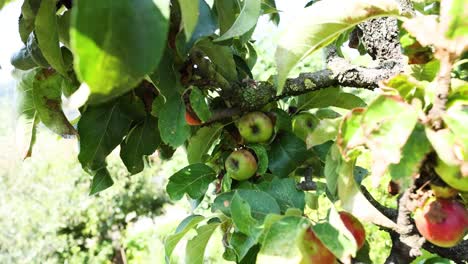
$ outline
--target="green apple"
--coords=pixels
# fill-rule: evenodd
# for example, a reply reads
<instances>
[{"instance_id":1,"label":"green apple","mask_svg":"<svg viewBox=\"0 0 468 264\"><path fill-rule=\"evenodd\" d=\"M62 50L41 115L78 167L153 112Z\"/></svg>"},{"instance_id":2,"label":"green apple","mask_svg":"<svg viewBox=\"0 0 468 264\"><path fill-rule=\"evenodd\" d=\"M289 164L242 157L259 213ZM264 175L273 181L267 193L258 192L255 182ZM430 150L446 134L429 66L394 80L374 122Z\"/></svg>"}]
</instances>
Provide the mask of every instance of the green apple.
<instances>
[{"instance_id":1,"label":"green apple","mask_svg":"<svg viewBox=\"0 0 468 264\"><path fill-rule=\"evenodd\" d=\"M460 191L464 192L468 192L468 177L464 177L461 172L459 166L455 165L451 165L447 164L444 162L439 158L437 158L437 165L435 168L436 173L438 174L443 181L453 188Z\"/></svg>"},{"instance_id":2,"label":"green apple","mask_svg":"<svg viewBox=\"0 0 468 264\"><path fill-rule=\"evenodd\" d=\"M261 112L252 112L248 113L241 117L237 124L238 129L240 134L247 142L254 143L266 142L272 137L273 133L273 125L271 119L265 114Z\"/></svg>"},{"instance_id":3,"label":"green apple","mask_svg":"<svg viewBox=\"0 0 468 264\"><path fill-rule=\"evenodd\" d=\"M255 158L250 151L243 149L232 152L225 161L225 166L226 170L230 177L236 180L241 181L246 180L252 177L256 173L257 169L257 162Z\"/></svg>"},{"instance_id":4,"label":"green apple","mask_svg":"<svg viewBox=\"0 0 468 264\"><path fill-rule=\"evenodd\" d=\"M295 116L292 121L292 126L294 134L300 138L305 141L308 135L313 132L315 128L316 128L320 121L317 117L312 114L307 112L303 112Z\"/></svg>"}]
</instances>

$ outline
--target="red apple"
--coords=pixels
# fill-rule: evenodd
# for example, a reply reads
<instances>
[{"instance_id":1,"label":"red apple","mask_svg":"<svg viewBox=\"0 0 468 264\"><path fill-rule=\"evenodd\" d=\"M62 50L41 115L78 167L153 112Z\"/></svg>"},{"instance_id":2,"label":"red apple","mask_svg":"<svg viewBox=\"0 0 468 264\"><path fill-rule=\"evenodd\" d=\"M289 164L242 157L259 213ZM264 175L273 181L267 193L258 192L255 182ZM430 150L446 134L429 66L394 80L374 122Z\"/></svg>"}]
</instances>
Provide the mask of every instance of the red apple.
<instances>
[{"instance_id":1,"label":"red apple","mask_svg":"<svg viewBox=\"0 0 468 264\"><path fill-rule=\"evenodd\" d=\"M362 248L365 243L366 238L365 231L365 230L361 222L355 217L351 214L347 212L343 211L339 212L340 217L346 227L351 233L355 239L357 244L358 249Z\"/></svg>"},{"instance_id":2,"label":"red apple","mask_svg":"<svg viewBox=\"0 0 468 264\"><path fill-rule=\"evenodd\" d=\"M192 116L187 110L185 113L185 118L188 125L192 126L196 126L201 125L201 121L196 117Z\"/></svg>"},{"instance_id":3,"label":"red apple","mask_svg":"<svg viewBox=\"0 0 468 264\"><path fill-rule=\"evenodd\" d=\"M468 213L465 207L458 202L454 200L430 198L423 206L422 208L417 208L414 217L417 228L420 234L426 238L430 242L441 247L452 247L460 242L468 231Z\"/></svg>"},{"instance_id":4,"label":"red apple","mask_svg":"<svg viewBox=\"0 0 468 264\"><path fill-rule=\"evenodd\" d=\"M303 259L300 264L336 264L336 258L323 244L317 237L311 228L308 228L304 235L303 246Z\"/></svg>"}]
</instances>

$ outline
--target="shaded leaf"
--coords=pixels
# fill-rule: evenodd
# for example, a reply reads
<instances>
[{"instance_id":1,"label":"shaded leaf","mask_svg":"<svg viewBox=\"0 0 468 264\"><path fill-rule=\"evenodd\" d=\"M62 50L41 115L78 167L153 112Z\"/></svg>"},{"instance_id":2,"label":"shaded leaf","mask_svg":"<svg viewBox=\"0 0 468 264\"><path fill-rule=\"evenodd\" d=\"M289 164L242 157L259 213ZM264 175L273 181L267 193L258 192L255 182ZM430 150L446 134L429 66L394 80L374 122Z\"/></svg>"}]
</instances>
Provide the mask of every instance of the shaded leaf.
<instances>
[{"instance_id":1,"label":"shaded leaf","mask_svg":"<svg viewBox=\"0 0 468 264\"><path fill-rule=\"evenodd\" d=\"M203 122L206 122L211 116L211 112L203 94L198 88L192 88L191 92L190 93L190 105L196 114L199 119Z\"/></svg>"},{"instance_id":2,"label":"shaded leaf","mask_svg":"<svg viewBox=\"0 0 468 264\"><path fill-rule=\"evenodd\" d=\"M182 16L182 23L184 28L185 36L186 34L186 39L190 39L191 36L197 24L199 13L198 7L199 5L198 1L194 0L179 0L180 11Z\"/></svg>"},{"instance_id":3,"label":"shaded leaf","mask_svg":"<svg viewBox=\"0 0 468 264\"><path fill-rule=\"evenodd\" d=\"M287 210L291 208L295 208L299 209L303 212L305 205L305 196L304 192L297 189L295 180L291 178L287 178L283 179L275 178L271 183L271 187L267 192L273 197L275 198L280 208L283 213L287 211Z\"/></svg>"},{"instance_id":4,"label":"shaded leaf","mask_svg":"<svg viewBox=\"0 0 468 264\"><path fill-rule=\"evenodd\" d=\"M131 119L126 115L122 109L119 101L114 101L109 103L103 104L96 106L88 106L85 112L83 112L78 124L78 133L80 136L79 147L80 145L80 150L78 158L84 169L96 170L101 168L106 158L115 147L119 145L123 138L127 133L130 127Z\"/></svg>"},{"instance_id":5,"label":"shaded leaf","mask_svg":"<svg viewBox=\"0 0 468 264\"><path fill-rule=\"evenodd\" d=\"M215 44L211 39L206 38L196 43L196 47L209 57L211 61L214 65L216 70L224 77L229 81L237 80L237 75L236 66L231 49L229 47Z\"/></svg>"},{"instance_id":6,"label":"shaded leaf","mask_svg":"<svg viewBox=\"0 0 468 264\"><path fill-rule=\"evenodd\" d=\"M297 105L298 109L305 110L313 108L322 108L332 106L338 107L346 109L350 109L358 107L363 107L367 104L359 97L353 94L344 92L339 88L328 88L326 89L322 89L305 94L298 97L298 101Z\"/></svg>"},{"instance_id":7,"label":"shaded leaf","mask_svg":"<svg viewBox=\"0 0 468 264\"><path fill-rule=\"evenodd\" d=\"M166 143L173 147L177 147L183 144L190 134L190 128L185 120L185 106L182 100L177 94L173 96L167 99L167 100L159 114L158 126L160 131L161 139Z\"/></svg>"},{"instance_id":8,"label":"shaded leaf","mask_svg":"<svg viewBox=\"0 0 468 264\"><path fill-rule=\"evenodd\" d=\"M56 0L42 0L35 20L35 30L36 36L38 43L43 55L49 64L56 70L63 75L66 76L67 74L66 68L63 59L59 41L58 30L57 18L56 11Z\"/></svg>"},{"instance_id":9,"label":"shaded leaf","mask_svg":"<svg viewBox=\"0 0 468 264\"><path fill-rule=\"evenodd\" d=\"M246 33L253 28L256 24L259 17L261 13L261 0L245 0L242 8L239 15L234 22L231 27L218 38L214 41L221 41L240 36Z\"/></svg>"},{"instance_id":10,"label":"shaded leaf","mask_svg":"<svg viewBox=\"0 0 468 264\"><path fill-rule=\"evenodd\" d=\"M190 136L189 142L187 148L187 159L190 164L204 162L204 155L208 154L208 152L211 148L213 144L219 137L222 131L223 126L220 124L213 124L213 125L200 128L191 138Z\"/></svg>"},{"instance_id":11,"label":"shaded leaf","mask_svg":"<svg viewBox=\"0 0 468 264\"><path fill-rule=\"evenodd\" d=\"M259 220L263 220L265 216L271 213L279 214L280 210L279 206L273 197L267 193L259 190L240 189L236 191L241 198L249 204L253 218ZM212 211L220 210L223 213L228 216L232 215L230 209L232 200L235 192L232 191L223 193L217 196L213 203L212 207Z\"/></svg>"},{"instance_id":12,"label":"shaded leaf","mask_svg":"<svg viewBox=\"0 0 468 264\"><path fill-rule=\"evenodd\" d=\"M263 175L262 174L266 173L266 172L268 168L268 154L266 149L262 145L256 144L252 144L254 145L249 145L248 147L253 150L257 159L257 166L258 166L257 170L257 174Z\"/></svg>"},{"instance_id":13,"label":"shaded leaf","mask_svg":"<svg viewBox=\"0 0 468 264\"><path fill-rule=\"evenodd\" d=\"M131 174L135 174L141 172L144 168L144 161L143 159L145 155L150 155L155 152L159 145L161 141L157 125L157 119L151 116L147 116L143 123L138 124L137 126L133 128L123 142L121 143L120 156L127 169Z\"/></svg>"},{"instance_id":14,"label":"shaded leaf","mask_svg":"<svg viewBox=\"0 0 468 264\"><path fill-rule=\"evenodd\" d=\"M269 169L276 175L282 177L286 177L294 170L305 160L307 152L306 146L304 142L293 134L289 132L285 132L278 135L277 136L271 146L272 146L269 155Z\"/></svg>"},{"instance_id":15,"label":"shaded leaf","mask_svg":"<svg viewBox=\"0 0 468 264\"><path fill-rule=\"evenodd\" d=\"M90 195L93 195L106 189L112 186L113 185L113 181L107 169L106 168L102 168L98 170L97 170L93 177L90 189Z\"/></svg>"},{"instance_id":16,"label":"shaded leaf","mask_svg":"<svg viewBox=\"0 0 468 264\"><path fill-rule=\"evenodd\" d=\"M209 184L216 179L216 172L208 166L202 163L196 163L188 166L180 170L171 176L167 185L166 190L172 200L180 200L183 196L185 192L193 199L197 199L205 195Z\"/></svg>"},{"instance_id":17,"label":"shaded leaf","mask_svg":"<svg viewBox=\"0 0 468 264\"><path fill-rule=\"evenodd\" d=\"M247 201L243 200L238 193L239 192L235 192L232 199L230 208L232 220L237 229L241 232L249 236L254 234L256 229L257 221L251 216L251 212L250 207Z\"/></svg>"}]
</instances>

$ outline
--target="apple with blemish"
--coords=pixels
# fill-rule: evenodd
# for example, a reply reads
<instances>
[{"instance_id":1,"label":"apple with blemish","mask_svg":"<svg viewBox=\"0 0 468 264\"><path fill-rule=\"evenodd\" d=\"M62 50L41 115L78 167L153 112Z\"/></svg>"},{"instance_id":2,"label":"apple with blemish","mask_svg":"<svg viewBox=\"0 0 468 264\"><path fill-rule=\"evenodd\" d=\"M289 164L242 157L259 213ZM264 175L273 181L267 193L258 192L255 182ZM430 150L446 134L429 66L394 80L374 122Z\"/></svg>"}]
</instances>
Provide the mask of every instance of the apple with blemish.
<instances>
[{"instance_id":1,"label":"apple with blemish","mask_svg":"<svg viewBox=\"0 0 468 264\"><path fill-rule=\"evenodd\" d=\"M272 137L273 133L273 124L271 119L265 114L261 112L251 112L242 116L238 122L237 127L241 136L243 137L246 142L255 143L259 143L266 142Z\"/></svg>"},{"instance_id":2,"label":"apple with blemish","mask_svg":"<svg viewBox=\"0 0 468 264\"><path fill-rule=\"evenodd\" d=\"M246 180L254 176L257 170L257 162L255 158L251 152L245 149L241 149L233 152L228 156L225 162L225 166L226 170L230 177L236 180L241 181Z\"/></svg>"},{"instance_id":3,"label":"apple with blemish","mask_svg":"<svg viewBox=\"0 0 468 264\"><path fill-rule=\"evenodd\" d=\"M414 216L416 226L420 234L430 242L441 247L452 247L458 244L464 237L468 230L468 212L462 204L455 200L431 198L426 201L422 207L416 209Z\"/></svg>"}]
</instances>

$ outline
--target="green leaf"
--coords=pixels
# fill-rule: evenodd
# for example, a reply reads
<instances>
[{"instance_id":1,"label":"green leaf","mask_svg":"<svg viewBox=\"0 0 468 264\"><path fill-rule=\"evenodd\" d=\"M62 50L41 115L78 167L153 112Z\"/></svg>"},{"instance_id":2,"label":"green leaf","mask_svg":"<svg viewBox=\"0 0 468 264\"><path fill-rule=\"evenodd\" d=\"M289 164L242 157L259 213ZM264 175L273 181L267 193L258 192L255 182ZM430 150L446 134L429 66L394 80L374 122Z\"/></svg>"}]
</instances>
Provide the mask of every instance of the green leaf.
<instances>
[{"instance_id":1,"label":"green leaf","mask_svg":"<svg viewBox=\"0 0 468 264\"><path fill-rule=\"evenodd\" d=\"M0 0L0 11L4 6L5 5L10 2L12 1L10 0Z\"/></svg>"},{"instance_id":2,"label":"green leaf","mask_svg":"<svg viewBox=\"0 0 468 264\"><path fill-rule=\"evenodd\" d=\"M240 36L246 33L253 28L256 24L259 17L261 13L261 0L245 0L243 6L239 15L230 28L218 38L214 41L221 41Z\"/></svg>"},{"instance_id":3,"label":"green leaf","mask_svg":"<svg viewBox=\"0 0 468 264\"><path fill-rule=\"evenodd\" d=\"M49 64L56 70L60 73L65 76L67 75L66 67L65 67L60 47L58 32L58 28L56 10L56 0L42 0L36 17L35 24L35 31L38 43L43 55Z\"/></svg>"},{"instance_id":4,"label":"green leaf","mask_svg":"<svg viewBox=\"0 0 468 264\"><path fill-rule=\"evenodd\" d=\"M466 18L468 17L468 12L466 6L466 0L453 0L450 5L450 15L446 14L450 17L449 29L445 32L446 37L453 39L459 37L468 37L468 22Z\"/></svg>"},{"instance_id":5,"label":"green leaf","mask_svg":"<svg viewBox=\"0 0 468 264\"><path fill-rule=\"evenodd\" d=\"M443 119L449 129L453 132L456 137L465 142L468 142L468 133L467 135L468 127L468 104L464 104L458 103L450 107L443 115Z\"/></svg>"},{"instance_id":6,"label":"green leaf","mask_svg":"<svg viewBox=\"0 0 468 264\"><path fill-rule=\"evenodd\" d=\"M285 132L276 136L274 141L271 146L271 149L269 153L269 169L276 175L280 177L286 177L302 163L306 158L307 151L305 143L300 139L293 134L289 132Z\"/></svg>"},{"instance_id":7,"label":"green leaf","mask_svg":"<svg viewBox=\"0 0 468 264\"><path fill-rule=\"evenodd\" d=\"M191 91L190 94L190 104L192 108L195 112L198 118L203 122L204 122L208 121L211 116L211 112L203 94L199 89L194 87Z\"/></svg>"},{"instance_id":8,"label":"green leaf","mask_svg":"<svg viewBox=\"0 0 468 264\"><path fill-rule=\"evenodd\" d=\"M37 111L34 105L33 92L33 84L36 75L39 69L33 69L33 70L19 73L19 79L16 87L17 99L16 114L17 112L16 131L16 144L20 157L24 159L31 156L32 150L34 144L36 131L36 126L39 121Z\"/></svg>"},{"instance_id":9,"label":"green leaf","mask_svg":"<svg viewBox=\"0 0 468 264\"><path fill-rule=\"evenodd\" d=\"M91 184L90 193L89 195L93 195L106 189L112 186L113 185L113 181L107 169L105 168L99 168L101 169L97 170L94 176Z\"/></svg>"},{"instance_id":10,"label":"green leaf","mask_svg":"<svg viewBox=\"0 0 468 264\"><path fill-rule=\"evenodd\" d=\"M306 139L307 149L324 143L328 141L335 140L336 136L337 136L340 123L342 120L342 118L337 118L333 119L322 119L312 133L309 134Z\"/></svg>"},{"instance_id":11,"label":"green leaf","mask_svg":"<svg viewBox=\"0 0 468 264\"><path fill-rule=\"evenodd\" d=\"M145 155L150 155L155 152L159 145L161 141L157 125L157 119L149 115L146 118L143 123L138 124L137 126L133 128L123 142L121 143L120 156L128 171L133 174L136 174L140 172L144 169L144 161L143 159Z\"/></svg>"},{"instance_id":12,"label":"green leaf","mask_svg":"<svg viewBox=\"0 0 468 264\"><path fill-rule=\"evenodd\" d=\"M35 25L35 18L41 2L41 0L25 0L21 8L21 15L19 21L19 31L22 42L26 44L28 38L30 34L34 29Z\"/></svg>"},{"instance_id":13,"label":"green leaf","mask_svg":"<svg viewBox=\"0 0 468 264\"><path fill-rule=\"evenodd\" d=\"M165 246L166 263L170 263L170 258L174 249L181 239L192 229L199 223L206 218L200 215L190 215L183 220L176 229L175 234L169 235L166 239L164 244Z\"/></svg>"},{"instance_id":14,"label":"green leaf","mask_svg":"<svg viewBox=\"0 0 468 264\"><path fill-rule=\"evenodd\" d=\"M440 61L436 60L433 60L425 64L417 64L411 65L411 75L420 81L425 81L432 82L436 76L439 71L440 67Z\"/></svg>"},{"instance_id":15,"label":"green leaf","mask_svg":"<svg viewBox=\"0 0 468 264\"><path fill-rule=\"evenodd\" d=\"M193 32L197 24L199 17L199 11L198 9L199 5L199 1L195 0L179 0L179 4L182 16L182 21L186 38L186 39L190 39Z\"/></svg>"},{"instance_id":16,"label":"green leaf","mask_svg":"<svg viewBox=\"0 0 468 264\"><path fill-rule=\"evenodd\" d=\"M302 242L304 233L309 224L306 218L294 216L287 216L273 223L269 229L267 230L259 253L257 257L257 263L281 264L286 263L290 264L301 263L302 255L299 245Z\"/></svg>"},{"instance_id":17,"label":"green leaf","mask_svg":"<svg viewBox=\"0 0 468 264\"><path fill-rule=\"evenodd\" d=\"M414 98L418 98L424 102L425 100L424 95L425 97L425 90L427 85L423 82L420 82L409 76L402 74L395 76L385 83L386 86L392 88L396 89L400 95L408 101L410 101ZM438 73L438 68L437 71Z\"/></svg>"},{"instance_id":18,"label":"green leaf","mask_svg":"<svg viewBox=\"0 0 468 264\"><path fill-rule=\"evenodd\" d=\"M200 49L205 55L209 57L211 61L214 65L216 70L224 77L229 81L233 81L237 80L237 75L236 66L231 49L229 47L215 44L210 38L206 38L196 43L196 48Z\"/></svg>"},{"instance_id":19,"label":"green leaf","mask_svg":"<svg viewBox=\"0 0 468 264\"><path fill-rule=\"evenodd\" d=\"M401 158L401 150L406 143L418 120L418 115L416 110L410 105L404 102L401 98L397 97L380 96L373 101L364 113L361 124L366 145L372 152L373 162L371 170L374 181L377 181L387 169L388 165L398 163Z\"/></svg>"},{"instance_id":20,"label":"green leaf","mask_svg":"<svg viewBox=\"0 0 468 264\"><path fill-rule=\"evenodd\" d=\"M198 163L196 164L192 164L180 170L174 174L169 178L169 182L166 188L168 194L172 200L179 200L183 197L184 193L188 194L190 198L197 199L203 196L206 192L208 188L208 185L216 179L216 172L208 166L202 163Z\"/></svg>"},{"instance_id":21,"label":"green leaf","mask_svg":"<svg viewBox=\"0 0 468 264\"><path fill-rule=\"evenodd\" d=\"M354 171L355 165L355 159L351 159L350 161L345 161L343 160L339 161L339 165L336 169L337 173L336 182L338 196L342 203L343 208L361 220L370 222L382 226L395 229L396 225L392 220L389 219L374 207L361 192L355 181ZM341 155L334 146L335 150L330 152L334 159L340 159Z\"/></svg>"},{"instance_id":22,"label":"green leaf","mask_svg":"<svg viewBox=\"0 0 468 264\"><path fill-rule=\"evenodd\" d=\"M72 51L75 56L75 70L80 80L87 83L91 93L88 102L97 103L107 101L130 90L147 74L151 73L158 65L164 51L166 43L169 20L169 0L145 0L137 1L115 0L104 0L96 2L91 0L79 0L73 7L72 24L70 34Z\"/></svg>"},{"instance_id":23,"label":"green leaf","mask_svg":"<svg viewBox=\"0 0 468 264\"><path fill-rule=\"evenodd\" d=\"M333 144L330 149L326 157L325 163L324 174L326 179L327 187L329 191L330 194L334 197L336 197L338 188L337 185L337 180L339 176L340 168L343 160L336 144Z\"/></svg>"},{"instance_id":24,"label":"green leaf","mask_svg":"<svg viewBox=\"0 0 468 264\"><path fill-rule=\"evenodd\" d=\"M238 232L234 232L231 236L230 241L229 239L229 244L233 249L237 257L238 262L247 264L255 262L255 258L253 259L249 259L249 253L253 250L258 252L258 246L254 246L257 244L260 233L260 231L258 231L253 235L248 236Z\"/></svg>"},{"instance_id":25,"label":"green leaf","mask_svg":"<svg viewBox=\"0 0 468 264\"><path fill-rule=\"evenodd\" d=\"M286 29L280 37L275 56L276 63L278 70L278 95L282 92L284 83L291 69L301 60L320 48L324 47L332 42L343 32L368 19L382 16L399 15L399 8L397 2L390 0L379 0L375 1L359 0L350 1L332 0L322 0L305 9L300 13L296 15L297 19Z\"/></svg>"},{"instance_id":26,"label":"green leaf","mask_svg":"<svg viewBox=\"0 0 468 264\"><path fill-rule=\"evenodd\" d=\"M166 99L181 93L182 91L181 86L177 79L176 72L174 69L174 55L171 49L167 48L164 53L159 65L158 69L153 73L152 73L150 77L152 81L158 89L159 91Z\"/></svg>"},{"instance_id":27,"label":"green leaf","mask_svg":"<svg viewBox=\"0 0 468 264\"><path fill-rule=\"evenodd\" d=\"M219 137L222 131L223 126L220 124L214 124L212 125L203 127L198 130L189 140L187 148L187 158L190 164L204 162L205 158L204 157L208 152L211 148L213 144Z\"/></svg>"},{"instance_id":28,"label":"green leaf","mask_svg":"<svg viewBox=\"0 0 468 264\"><path fill-rule=\"evenodd\" d=\"M347 259L356 255L357 249L357 244L355 239L352 234L347 228L341 219L337 211L331 206L328 216L328 221L317 224L311 227L315 234L321 241L337 258L342 259Z\"/></svg>"},{"instance_id":29,"label":"green leaf","mask_svg":"<svg viewBox=\"0 0 468 264\"><path fill-rule=\"evenodd\" d=\"M34 106L37 110L38 116L44 125L56 133L64 137L67 137L76 135L76 129L70 124L62 110L61 104L62 86L64 79L63 77L51 69L40 69L35 76L33 83L33 96Z\"/></svg>"},{"instance_id":30,"label":"green leaf","mask_svg":"<svg viewBox=\"0 0 468 264\"><path fill-rule=\"evenodd\" d=\"M417 124L411 135L406 143L403 148L402 152L402 156L399 163L390 165L389 170L391 176L393 180L400 181L403 185L407 187L418 173L423 160L426 156L431 150L431 145L426 136L424 126L420 124Z\"/></svg>"},{"instance_id":31,"label":"green leaf","mask_svg":"<svg viewBox=\"0 0 468 264\"><path fill-rule=\"evenodd\" d=\"M277 132L281 130L285 131L292 132L292 123L291 118L288 113L281 109L277 108L276 108L271 111L274 113L276 121L275 122L275 128L274 126L275 132Z\"/></svg>"},{"instance_id":32,"label":"green leaf","mask_svg":"<svg viewBox=\"0 0 468 264\"><path fill-rule=\"evenodd\" d=\"M247 201L243 200L240 196L236 190L232 199L231 204L231 208L230 206L232 220L237 229L241 232L245 234L250 236L254 234L257 224L257 220L251 216L251 209Z\"/></svg>"},{"instance_id":33,"label":"green leaf","mask_svg":"<svg viewBox=\"0 0 468 264\"><path fill-rule=\"evenodd\" d=\"M37 66L28 50L27 51L27 47L23 47L18 51L14 53L11 57L10 62L15 68L22 70L28 70L33 68Z\"/></svg>"},{"instance_id":34,"label":"green leaf","mask_svg":"<svg viewBox=\"0 0 468 264\"><path fill-rule=\"evenodd\" d=\"M198 0L199 3L198 8L199 12L197 24L190 39L185 39L182 44L186 44L184 46L180 46L180 43L176 43L178 52L181 54L186 54L194 44L198 40L204 37L210 36L214 34L218 27L214 16L211 9L208 5L204 0ZM177 41L179 38L181 43L184 37L179 34Z\"/></svg>"},{"instance_id":35,"label":"green leaf","mask_svg":"<svg viewBox=\"0 0 468 264\"><path fill-rule=\"evenodd\" d=\"M190 128L185 120L185 106L179 95L175 95L173 96L167 99L167 100L159 114L158 128L159 127L161 137L164 142L175 148L183 144L190 135Z\"/></svg>"},{"instance_id":36,"label":"green leaf","mask_svg":"<svg viewBox=\"0 0 468 264\"><path fill-rule=\"evenodd\" d=\"M238 6L238 2L230 0L215 0L215 4L217 15L220 32L220 34L223 34L229 30L229 29L233 24L236 19L236 18L240 11L240 6Z\"/></svg>"},{"instance_id":37,"label":"green leaf","mask_svg":"<svg viewBox=\"0 0 468 264\"><path fill-rule=\"evenodd\" d=\"M305 94L298 97L298 101L297 108L303 110L307 110L313 108L322 108L332 106L338 107L346 109L350 109L358 107L363 107L367 105L362 99L355 95L350 93L343 92L341 88L329 88L323 89Z\"/></svg>"},{"instance_id":38,"label":"green leaf","mask_svg":"<svg viewBox=\"0 0 468 264\"><path fill-rule=\"evenodd\" d=\"M361 126L362 117L363 117L365 109L363 108L356 108L349 112L347 116L343 120L340 126L338 135L337 140L337 144L341 152L344 157L351 157L357 154L360 154L360 151L354 152L352 151L358 146L364 144L364 140L363 129ZM327 167L327 163L325 166Z\"/></svg>"},{"instance_id":39,"label":"green leaf","mask_svg":"<svg viewBox=\"0 0 468 264\"><path fill-rule=\"evenodd\" d=\"M275 178L271 183L271 187L267 192L273 197L274 197L280 207L282 213L286 212L289 208L295 208L299 209L303 212L305 205L305 196L304 192L297 189L295 180L291 178L287 178L283 179Z\"/></svg>"},{"instance_id":40,"label":"green leaf","mask_svg":"<svg viewBox=\"0 0 468 264\"><path fill-rule=\"evenodd\" d=\"M321 241L333 254L339 258L345 257L349 257L350 255L354 255L356 250L356 243L351 240L351 239L347 237L336 228L326 221L322 223L318 223L312 226L313 231L316 235Z\"/></svg>"},{"instance_id":41,"label":"green leaf","mask_svg":"<svg viewBox=\"0 0 468 264\"><path fill-rule=\"evenodd\" d=\"M212 223L196 228L197 235L193 238L187 242L186 251L186 255L187 263L194 264L201 264L205 263L204 260L205 249L209 240L216 229L221 223Z\"/></svg>"},{"instance_id":42,"label":"green leaf","mask_svg":"<svg viewBox=\"0 0 468 264\"><path fill-rule=\"evenodd\" d=\"M248 147L254 151L257 158L257 165L258 163L257 174L263 175L262 174L266 173L266 172L268 168L268 154L264 146L257 144L253 144L255 145L249 145Z\"/></svg>"},{"instance_id":43,"label":"green leaf","mask_svg":"<svg viewBox=\"0 0 468 264\"><path fill-rule=\"evenodd\" d=\"M47 61L43 55L41 50L38 44L36 36L34 32L31 32L27 40L26 46L29 54L30 54L32 59L38 66L46 68L50 67L49 63Z\"/></svg>"},{"instance_id":44,"label":"green leaf","mask_svg":"<svg viewBox=\"0 0 468 264\"><path fill-rule=\"evenodd\" d=\"M123 138L127 133L130 127L131 120L123 111L119 101L118 100L96 106L90 106L83 112L78 124L78 133L80 136L80 150L78 158L84 169L88 169L95 170L100 169L103 165L106 157L111 153L114 148L120 144Z\"/></svg>"},{"instance_id":45,"label":"green leaf","mask_svg":"<svg viewBox=\"0 0 468 264\"><path fill-rule=\"evenodd\" d=\"M72 11L70 10L65 12L60 16L59 16L57 21L58 27L57 29L60 42L61 42L68 48L70 48L70 28Z\"/></svg>"},{"instance_id":46,"label":"green leaf","mask_svg":"<svg viewBox=\"0 0 468 264\"><path fill-rule=\"evenodd\" d=\"M241 198L249 204L253 218L262 221L265 217L267 215L271 213L278 214L280 213L280 209L278 204L272 196L265 192L258 190L240 189L236 191ZM232 215L231 214L231 204L235 191L223 193L217 196L213 203L212 207L212 211L220 210L223 213L228 216Z\"/></svg>"}]
</instances>

